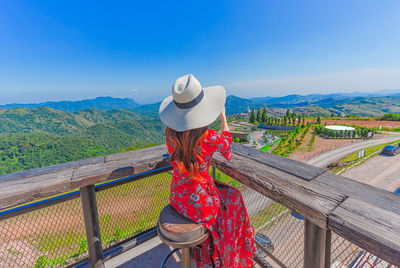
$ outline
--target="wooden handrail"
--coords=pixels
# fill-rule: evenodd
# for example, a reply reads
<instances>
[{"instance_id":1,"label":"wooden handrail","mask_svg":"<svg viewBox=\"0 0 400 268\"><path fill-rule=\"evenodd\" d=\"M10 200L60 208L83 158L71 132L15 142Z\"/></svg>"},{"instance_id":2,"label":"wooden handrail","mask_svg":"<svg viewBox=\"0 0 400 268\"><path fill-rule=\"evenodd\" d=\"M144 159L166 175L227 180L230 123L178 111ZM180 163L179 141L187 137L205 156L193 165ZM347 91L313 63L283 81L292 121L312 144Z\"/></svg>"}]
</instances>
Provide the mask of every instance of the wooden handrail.
<instances>
[{"instance_id":1,"label":"wooden handrail","mask_svg":"<svg viewBox=\"0 0 400 268\"><path fill-rule=\"evenodd\" d=\"M242 145L233 144L233 159L229 162L217 153L212 160L214 165L223 172L255 190L295 211L301 215L310 223L324 230L332 230L346 239L392 264L400 264L400 196L390 192L340 176L331 173L319 168L303 163L251 149ZM149 171L169 165L169 157L165 146L156 146L150 148L68 163L39 169L0 176L0 210L18 205L41 198L50 196L97 183ZM310 237L311 241L318 241L317 237Z\"/></svg>"},{"instance_id":2,"label":"wooden handrail","mask_svg":"<svg viewBox=\"0 0 400 268\"><path fill-rule=\"evenodd\" d=\"M161 145L153 147L139 150L93 158L26 171L3 175L0 176L0 210L2 210L39 199L59 194L90 185L110 180L138 174L170 165L168 156L165 145Z\"/></svg>"}]
</instances>

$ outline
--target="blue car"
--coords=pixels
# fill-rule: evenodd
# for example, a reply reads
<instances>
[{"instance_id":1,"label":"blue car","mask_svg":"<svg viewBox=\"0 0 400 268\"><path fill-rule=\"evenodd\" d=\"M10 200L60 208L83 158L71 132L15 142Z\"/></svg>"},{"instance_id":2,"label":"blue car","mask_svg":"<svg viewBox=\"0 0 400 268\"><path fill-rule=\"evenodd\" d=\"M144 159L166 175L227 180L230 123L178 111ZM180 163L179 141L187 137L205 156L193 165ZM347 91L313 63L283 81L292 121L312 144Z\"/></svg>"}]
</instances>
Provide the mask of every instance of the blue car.
<instances>
[{"instance_id":1,"label":"blue car","mask_svg":"<svg viewBox=\"0 0 400 268\"><path fill-rule=\"evenodd\" d=\"M383 148L382 153L390 155L394 155L393 156L398 154L399 152L400 154L400 147L392 145L388 145Z\"/></svg>"}]
</instances>

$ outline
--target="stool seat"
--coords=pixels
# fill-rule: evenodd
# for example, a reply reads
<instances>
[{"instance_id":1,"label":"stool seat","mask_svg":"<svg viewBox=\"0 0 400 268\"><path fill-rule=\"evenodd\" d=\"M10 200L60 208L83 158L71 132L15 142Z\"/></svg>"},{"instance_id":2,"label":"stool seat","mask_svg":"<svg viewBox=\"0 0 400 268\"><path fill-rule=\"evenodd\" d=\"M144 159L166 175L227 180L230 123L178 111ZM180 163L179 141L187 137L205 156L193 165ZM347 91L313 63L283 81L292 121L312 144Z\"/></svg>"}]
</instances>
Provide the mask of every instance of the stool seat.
<instances>
[{"instance_id":1,"label":"stool seat","mask_svg":"<svg viewBox=\"0 0 400 268\"><path fill-rule=\"evenodd\" d=\"M207 238L209 234L207 228L183 216L176 211L171 205L168 205L161 211L158 223L158 231L162 239L166 243L171 245L171 246L183 248L184 247L191 247L198 244L202 242Z\"/></svg>"}]
</instances>

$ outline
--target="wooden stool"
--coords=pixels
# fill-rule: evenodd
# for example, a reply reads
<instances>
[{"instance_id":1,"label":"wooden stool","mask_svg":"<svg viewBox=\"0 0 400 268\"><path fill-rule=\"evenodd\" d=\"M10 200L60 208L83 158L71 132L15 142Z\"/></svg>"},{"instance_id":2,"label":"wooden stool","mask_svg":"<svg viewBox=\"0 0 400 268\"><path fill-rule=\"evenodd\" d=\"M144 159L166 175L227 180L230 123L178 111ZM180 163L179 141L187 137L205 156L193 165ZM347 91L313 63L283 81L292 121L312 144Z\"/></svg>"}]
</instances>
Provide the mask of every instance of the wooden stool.
<instances>
[{"instance_id":1,"label":"wooden stool","mask_svg":"<svg viewBox=\"0 0 400 268\"><path fill-rule=\"evenodd\" d=\"M177 212L171 205L167 205L161 212L157 226L158 235L163 242L172 247L181 249L182 255L181 268L193 268L192 248L202 243L208 238L209 234L208 230L203 226L191 220L186 218Z\"/></svg>"}]
</instances>

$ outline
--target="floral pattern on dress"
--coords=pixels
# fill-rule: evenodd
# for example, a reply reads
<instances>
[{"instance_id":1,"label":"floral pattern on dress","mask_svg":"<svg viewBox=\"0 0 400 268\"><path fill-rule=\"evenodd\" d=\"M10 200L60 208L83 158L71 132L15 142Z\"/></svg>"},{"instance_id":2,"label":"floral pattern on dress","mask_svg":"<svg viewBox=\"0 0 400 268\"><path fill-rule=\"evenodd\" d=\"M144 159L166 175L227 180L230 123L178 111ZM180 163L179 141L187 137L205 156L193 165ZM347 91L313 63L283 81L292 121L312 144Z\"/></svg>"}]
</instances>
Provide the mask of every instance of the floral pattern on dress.
<instances>
[{"instance_id":1,"label":"floral pattern on dress","mask_svg":"<svg viewBox=\"0 0 400 268\"><path fill-rule=\"evenodd\" d=\"M248 216L240 191L226 184L213 180L208 171L211 159L214 152L219 152L229 161L232 157L232 153L231 149L232 139L230 132L224 131L220 136L214 129L208 129L202 137L199 145L195 149L198 153L197 160L199 164L199 178L193 178L185 169L182 163L176 160L172 162L174 173L171 185L170 203L182 215L204 226L209 230L211 234L210 238L200 245L194 248L193 254L198 267L200 268L207 264L219 268L253 267L254 235L254 230L250 223ZM167 145L169 153L172 154L174 147L173 143L167 139Z\"/></svg>"}]
</instances>

